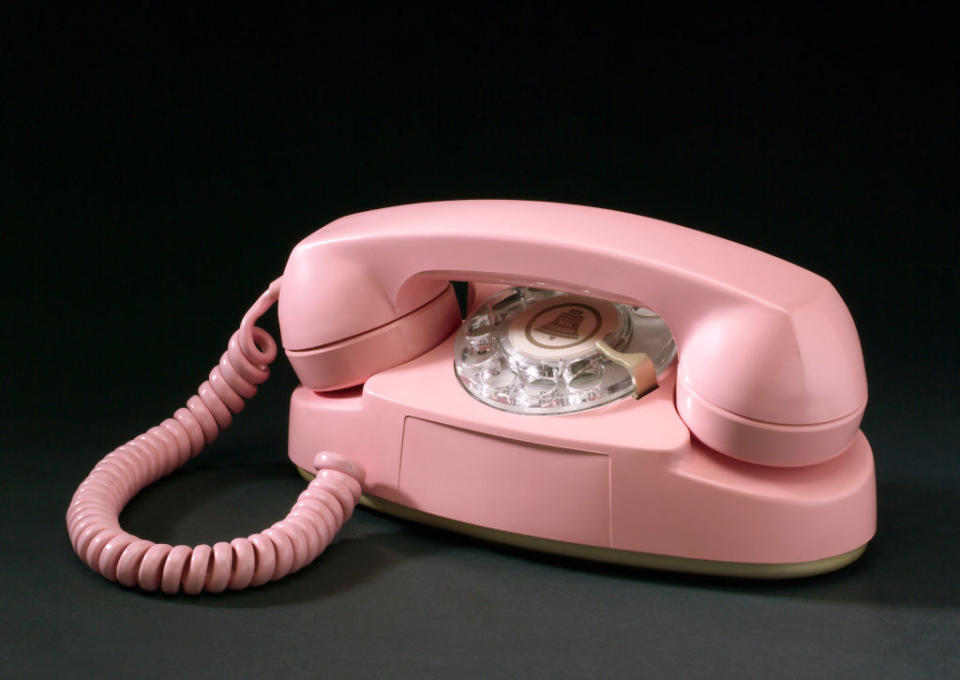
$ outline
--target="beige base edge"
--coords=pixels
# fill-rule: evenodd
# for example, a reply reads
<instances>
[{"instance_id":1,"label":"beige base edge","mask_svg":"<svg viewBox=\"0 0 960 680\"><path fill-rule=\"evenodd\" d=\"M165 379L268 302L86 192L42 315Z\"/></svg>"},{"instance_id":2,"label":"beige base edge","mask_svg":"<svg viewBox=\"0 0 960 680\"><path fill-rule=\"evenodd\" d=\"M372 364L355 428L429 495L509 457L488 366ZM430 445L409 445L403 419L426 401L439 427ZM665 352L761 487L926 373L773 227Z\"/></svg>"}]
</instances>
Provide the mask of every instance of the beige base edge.
<instances>
[{"instance_id":1,"label":"beige base edge","mask_svg":"<svg viewBox=\"0 0 960 680\"><path fill-rule=\"evenodd\" d=\"M708 560L638 552L578 544L530 536L474 525L416 510L379 497L364 494L359 501L361 505L399 518L485 540L525 549L556 554L575 558L627 566L715 576L761 579L783 579L807 577L834 571L852 563L864 553L867 544L838 555L811 561L792 563L751 563ZM298 471L305 480L312 480L314 475L297 466Z\"/></svg>"}]
</instances>

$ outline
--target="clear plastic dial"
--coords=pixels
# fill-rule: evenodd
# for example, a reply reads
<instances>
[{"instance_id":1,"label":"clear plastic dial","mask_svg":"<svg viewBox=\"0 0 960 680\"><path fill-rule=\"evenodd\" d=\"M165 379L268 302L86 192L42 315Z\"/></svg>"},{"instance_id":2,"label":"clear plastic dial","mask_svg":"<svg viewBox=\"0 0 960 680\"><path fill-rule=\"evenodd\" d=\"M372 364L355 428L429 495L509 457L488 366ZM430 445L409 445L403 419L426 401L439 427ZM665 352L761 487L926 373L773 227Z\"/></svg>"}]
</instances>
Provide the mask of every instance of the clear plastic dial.
<instances>
[{"instance_id":1,"label":"clear plastic dial","mask_svg":"<svg viewBox=\"0 0 960 680\"><path fill-rule=\"evenodd\" d=\"M658 375L667 369L676 356L675 343L666 323L656 314L648 309L550 290L520 287L502 290L487 300L462 324L454 343L455 371L461 383L472 396L493 407L521 414L551 414L575 412L602 405L633 393L633 383L627 370L601 353L595 344L602 339L614 349L624 353L644 352L653 362Z\"/></svg>"}]
</instances>

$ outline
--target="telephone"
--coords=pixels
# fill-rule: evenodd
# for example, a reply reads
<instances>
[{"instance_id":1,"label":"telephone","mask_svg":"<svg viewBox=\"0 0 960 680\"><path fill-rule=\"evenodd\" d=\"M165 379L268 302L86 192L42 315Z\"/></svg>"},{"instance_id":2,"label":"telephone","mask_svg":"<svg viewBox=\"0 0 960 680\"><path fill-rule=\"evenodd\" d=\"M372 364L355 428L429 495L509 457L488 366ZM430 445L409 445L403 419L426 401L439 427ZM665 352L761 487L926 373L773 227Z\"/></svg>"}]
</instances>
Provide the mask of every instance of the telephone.
<instances>
[{"instance_id":1,"label":"telephone","mask_svg":"<svg viewBox=\"0 0 960 680\"><path fill-rule=\"evenodd\" d=\"M830 283L807 270L747 247L663 221L592 207L528 201L471 200L403 205L342 217L297 244L283 273L251 307L209 378L173 417L114 450L80 483L66 514L73 549L92 569L121 584L172 593L216 592L263 584L304 567L329 545L358 502L382 512L495 541L593 560L689 572L763 578L806 576L839 568L860 557L876 528L875 476L871 449L859 427L868 395L858 334L846 306ZM211 546L170 546L136 538L119 527L118 514L136 493L210 444L266 378L279 349L269 334L254 324L277 301L283 350L301 382L291 397L289 457L310 482L286 518L260 533ZM464 320L451 281L468 281Z\"/></svg>"}]
</instances>

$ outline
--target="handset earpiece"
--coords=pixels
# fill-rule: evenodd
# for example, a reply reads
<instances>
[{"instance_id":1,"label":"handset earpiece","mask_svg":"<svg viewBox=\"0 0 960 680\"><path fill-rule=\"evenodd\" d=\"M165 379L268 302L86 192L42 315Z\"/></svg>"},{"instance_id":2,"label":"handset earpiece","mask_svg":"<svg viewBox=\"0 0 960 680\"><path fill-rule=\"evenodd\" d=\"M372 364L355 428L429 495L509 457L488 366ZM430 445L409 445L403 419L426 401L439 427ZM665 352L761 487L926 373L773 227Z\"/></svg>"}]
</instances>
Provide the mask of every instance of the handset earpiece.
<instances>
[{"instance_id":1,"label":"handset earpiece","mask_svg":"<svg viewBox=\"0 0 960 680\"><path fill-rule=\"evenodd\" d=\"M410 360L433 348L454 331L461 321L458 303L452 286L448 284L442 292L419 307L383 325L356 335L308 349L285 348L286 356L303 385L315 391L333 391L362 384L372 375Z\"/></svg>"},{"instance_id":2,"label":"handset earpiece","mask_svg":"<svg viewBox=\"0 0 960 680\"><path fill-rule=\"evenodd\" d=\"M315 257L318 253L298 246L288 261L278 302L278 314L282 341L287 358L303 385L315 391L332 391L363 384L371 375L406 362L436 346L456 329L462 319L453 286L447 281L431 279L412 280L393 302L381 293L360 262L336 257L331 258Z\"/></svg>"},{"instance_id":3,"label":"handset earpiece","mask_svg":"<svg viewBox=\"0 0 960 680\"><path fill-rule=\"evenodd\" d=\"M695 323L679 351L676 397L677 411L694 435L712 449L744 461L782 467L810 465L829 460L847 449L856 435L866 406L866 388L862 356L855 329L844 304L829 282L819 278L821 285L805 300L786 310L753 305L719 310Z\"/></svg>"}]
</instances>

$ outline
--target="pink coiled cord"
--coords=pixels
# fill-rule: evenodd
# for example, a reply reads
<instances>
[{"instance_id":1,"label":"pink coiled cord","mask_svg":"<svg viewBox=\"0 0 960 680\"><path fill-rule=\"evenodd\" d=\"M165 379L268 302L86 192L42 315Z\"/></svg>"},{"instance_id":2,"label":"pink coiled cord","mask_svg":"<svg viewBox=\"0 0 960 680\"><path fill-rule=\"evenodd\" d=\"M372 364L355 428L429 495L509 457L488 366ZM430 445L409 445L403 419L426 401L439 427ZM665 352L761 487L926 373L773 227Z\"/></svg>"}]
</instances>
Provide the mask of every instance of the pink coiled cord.
<instances>
[{"instance_id":1,"label":"pink coiled cord","mask_svg":"<svg viewBox=\"0 0 960 680\"><path fill-rule=\"evenodd\" d=\"M131 535L119 526L119 513L140 490L184 464L217 437L269 376L268 366L277 356L277 345L267 331L253 325L278 299L280 282L277 278L244 316L239 330L230 339L227 350L198 391L172 417L111 452L98 463L76 491L66 514L67 528L75 552L92 569L112 581L150 591L193 594L257 586L283 577L310 563L329 545L360 499L364 472L355 462L339 454L319 453L313 462L317 473L285 518L264 531L228 542L194 546L159 544Z\"/></svg>"}]
</instances>

